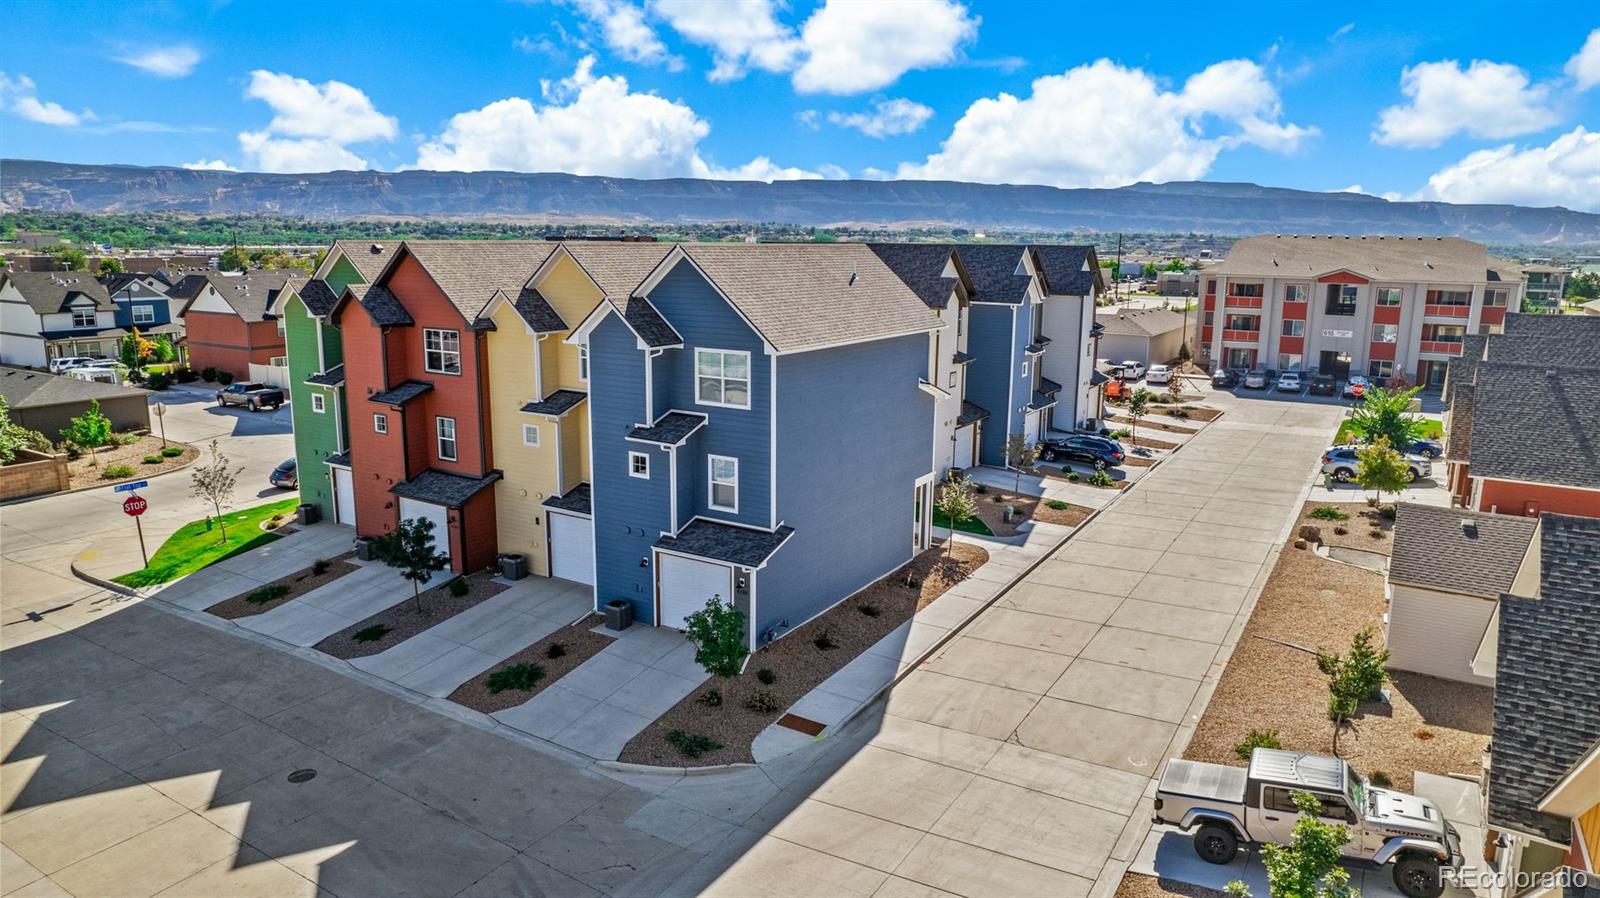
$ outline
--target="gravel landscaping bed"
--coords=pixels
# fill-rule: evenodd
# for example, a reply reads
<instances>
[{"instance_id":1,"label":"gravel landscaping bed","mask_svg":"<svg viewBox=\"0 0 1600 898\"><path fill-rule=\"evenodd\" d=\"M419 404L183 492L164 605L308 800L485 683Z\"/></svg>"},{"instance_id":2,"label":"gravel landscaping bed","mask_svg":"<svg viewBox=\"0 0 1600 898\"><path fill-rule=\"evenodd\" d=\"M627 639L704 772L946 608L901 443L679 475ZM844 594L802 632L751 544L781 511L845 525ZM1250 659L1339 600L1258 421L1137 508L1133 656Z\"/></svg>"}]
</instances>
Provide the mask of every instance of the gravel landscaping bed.
<instances>
[{"instance_id":1,"label":"gravel landscaping bed","mask_svg":"<svg viewBox=\"0 0 1600 898\"><path fill-rule=\"evenodd\" d=\"M1125 466L1144 467L1150 467L1154 465L1156 460L1152 458L1147 458L1131 455L1127 455L1123 461Z\"/></svg>"},{"instance_id":2,"label":"gravel landscaping bed","mask_svg":"<svg viewBox=\"0 0 1600 898\"><path fill-rule=\"evenodd\" d=\"M1211 422L1222 416L1222 410L1201 406L1187 406L1180 406L1187 414L1189 419L1201 422ZM1170 410L1162 413L1171 415Z\"/></svg>"},{"instance_id":3,"label":"gravel landscaping bed","mask_svg":"<svg viewBox=\"0 0 1600 898\"><path fill-rule=\"evenodd\" d=\"M249 592L240 594L205 609L208 613L223 619L232 620L258 615L283 605L360 568L349 561L356 554L352 551L318 562L314 565L273 581ZM249 601L253 595L258 601ZM323 566L319 574L317 566Z\"/></svg>"},{"instance_id":4,"label":"gravel landscaping bed","mask_svg":"<svg viewBox=\"0 0 1600 898\"><path fill-rule=\"evenodd\" d=\"M1060 509L1051 506L1049 501L1041 503L1033 512L1033 521L1075 527L1079 526L1093 513L1094 509L1069 503L1062 503L1066 506Z\"/></svg>"},{"instance_id":5,"label":"gravel landscaping bed","mask_svg":"<svg viewBox=\"0 0 1600 898\"><path fill-rule=\"evenodd\" d=\"M508 588L505 584L495 582L491 579L497 571L491 569L463 576L469 590L462 596L451 595L449 582L421 593L421 609L416 600L408 598L394 606L329 636L314 646L315 650L346 660L377 654L399 643L483 602ZM377 638L356 639L358 633L380 633L373 628L384 628Z\"/></svg>"},{"instance_id":6,"label":"gravel landscaping bed","mask_svg":"<svg viewBox=\"0 0 1600 898\"><path fill-rule=\"evenodd\" d=\"M1145 436L1128 436L1119 438L1121 442L1140 448L1155 450L1176 450L1180 444L1150 438ZM1152 422L1143 420L1139 423L1141 428L1149 427Z\"/></svg>"},{"instance_id":7,"label":"gravel landscaping bed","mask_svg":"<svg viewBox=\"0 0 1600 898\"><path fill-rule=\"evenodd\" d=\"M947 559L944 546L926 550L902 568L754 654L739 677L712 680L674 706L624 746L619 761L652 765L705 766L752 761L751 744L761 731L781 717L789 706L989 560L983 548L957 539ZM670 739L675 732L682 736L703 737L718 745L694 757L686 756ZM751 710L746 703L759 692L767 710ZM763 669L774 675L771 683L761 682ZM707 695L715 690L719 704L708 703ZM918 586L907 587L908 575Z\"/></svg>"},{"instance_id":8,"label":"gravel landscaping bed","mask_svg":"<svg viewBox=\"0 0 1600 898\"><path fill-rule=\"evenodd\" d=\"M978 516L995 536L1010 536L1019 532L1018 526L1026 521L1033 515L1041 497L999 490L990 485L987 493L975 495ZM1008 504L1016 508L1011 524L1004 523L1004 510Z\"/></svg>"},{"instance_id":9,"label":"gravel landscaping bed","mask_svg":"<svg viewBox=\"0 0 1600 898\"><path fill-rule=\"evenodd\" d=\"M1304 506L1292 532L1298 534L1302 526L1309 525L1319 527L1324 545L1357 549L1387 555L1392 553L1394 520L1381 517L1377 510L1362 502L1324 502L1313 499ZM1346 514L1348 519L1341 521L1312 518L1311 513L1319 507L1331 507ZM1347 532L1341 534L1337 531L1342 528Z\"/></svg>"},{"instance_id":10,"label":"gravel landscaping bed","mask_svg":"<svg viewBox=\"0 0 1600 898\"><path fill-rule=\"evenodd\" d=\"M1114 898L1226 898L1225 892L1187 883L1138 874L1128 873L1123 878L1114 894Z\"/></svg>"},{"instance_id":11,"label":"gravel landscaping bed","mask_svg":"<svg viewBox=\"0 0 1600 898\"><path fill-rule=\"evenodd\" d=\"M196 447L170 439L166 441L168 447L181 450L180 454L170 457L162 455L162 441L159 436L143 435L135 442L122 446L106 446L92 454L84 452L79 458L68 462L69 487L77 488L102 484L111 484L155 476L186 465L198 458L199 451ZM115 465L128 465L134 470L130 475L108 478L104 476L106 468ZM146 457L158 458L160 462L144 463Z\"/></svg>"},{"instance_id":12,"label":"gravel landscaping bed","mask_svg":"<svg viewBox=\"0 0 1600 898\"><path fill-rule=\"evenodd\" d=\"M1281 555L1184 755L1190 759L1235 765L1243 764L1233 749L1252 730L1276 730L1284 748L1326 754L1332 753L1332 728L1326 716L1327 687L1311 653L1281 644L1344 652L1357 631L1372 627L1381 646L1385 602L1382 576L1288 546ZM1390 684L1391 704L1363 702L1354 729L1340 735L1340 752L1363 776L1384 771L1397 789L1410 790L1416 769L1437 774L1476 773L1492 726L1492 689L1394 670Z\"/></svg>"},{"instance_id":13,"label":"gravel landscaping bed","mask_svg":"<svg viewBox=\"0 0 1600 898\"><path fill-rule=\"evenodd\" d=\"M614 642L614 637L592 631L604 621L602 615L594 614L553 633L525 648L459 687L448 696L449 700L486 714L513 708L526 702ZM497 692L490 692L491 679L497 674L520 665L527 665L538 668L539 674L528 677L530 688L510 687Z\"/></svg>"}]
</instances>

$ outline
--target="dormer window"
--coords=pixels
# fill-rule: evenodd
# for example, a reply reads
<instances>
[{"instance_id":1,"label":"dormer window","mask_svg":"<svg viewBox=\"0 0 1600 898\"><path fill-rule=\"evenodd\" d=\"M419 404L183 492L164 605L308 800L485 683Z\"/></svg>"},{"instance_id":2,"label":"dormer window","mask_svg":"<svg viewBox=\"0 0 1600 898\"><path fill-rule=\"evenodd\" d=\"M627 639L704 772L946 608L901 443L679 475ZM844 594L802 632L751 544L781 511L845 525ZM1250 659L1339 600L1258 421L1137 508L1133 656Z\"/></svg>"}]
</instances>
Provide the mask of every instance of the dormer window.
<instances>
[{"instance_id":1,"label":"dormer window","mask_svg":"<svg viewBox=\"0 0 1600 898\"><path fill-rule=\"evenodd\" d=\"M74 308L71 313L73 328L90 328L96 325L97 316L95 308Z\"/></svg>"}]
</instances>

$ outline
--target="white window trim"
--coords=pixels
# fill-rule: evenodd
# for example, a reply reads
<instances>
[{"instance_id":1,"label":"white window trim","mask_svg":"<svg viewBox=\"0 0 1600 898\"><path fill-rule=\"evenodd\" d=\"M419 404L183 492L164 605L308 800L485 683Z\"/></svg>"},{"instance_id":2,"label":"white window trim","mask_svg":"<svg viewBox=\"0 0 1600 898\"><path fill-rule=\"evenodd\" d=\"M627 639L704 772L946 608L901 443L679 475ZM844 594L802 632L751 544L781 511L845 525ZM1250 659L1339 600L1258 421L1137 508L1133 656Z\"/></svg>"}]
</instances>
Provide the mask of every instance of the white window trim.
<instances>
[{"instance_id":1,"label":"white window trim","mask_svg":"<svg viewBox=\"0 0 1600 898\"><path fill-rule=\"evenodd\" d=\"M131 319L134 324L153 324L156 320L155 310L153 305L133 305L131 309Z\"/></svg>"},{"instance_id":2,"label":"white window trim","mask_svg":"<svg viewBox=\"0 0 1600 898\"><path fill-rule=\"evenodd\" d=\"M709 509L737 514L739 502L739 459L734 457L715 455L708 455L708 486L707 505ZM715 500L715 488L718 484L732 487L734 495L734 500L731 506L718 505ZM730 462L733 466L733 478L731 482L723 481L717 481L714 476L715 466L717 461Z\"/></svg>"},{"instance_id":3,"label":"white window trim","mask_svg":"<svg viewBox=\"0 0 1600 898\"><path fill-rule=\"evenodd\" d=\"M311 408L314 413L324 414L326 410L326 398L320 391L316 391L311 394Z\"/></svg>"},{"instance_id":4,"label":"white window trim","mask_svg":"<svg viewBox=\"0 0 1600 898\"><path fill-rule=\"evenodd\" d=\"M648 453L630 451L628 454L628 473L630 477L640 479L650 479L650 459ZM642 461L645 469L641 472L636 469L635 464L638 461Z\"/></svg>"},{"instance_id":5,"label":"white window trim","mask_svg":"<svg viewBox=\"0 0 1600 898\"><path fill-rule=\"evenodd\" d=\"M92 308L86 309L74 308L71 312L72 329L77 329L90 328L96 326L98 320L97 315L97 310ZM87 315L88 319L88 324L79 324L80 316Z\"/></svg>"},{"instance_id":6,"label":"white window trim","mask_svg":"<svg viewBox=\"0 0 1600 898\"><path fill-rule=\"evenodd\" d=\"M442 461L457 461L459 454L459 446L457 438L456 419L448 416L436 416L436 457ZM448 442L451 444L452 450L448 456L443 451L446 440L444 434L446 420L448 421L450 434Z\"/></svg>"},{"instance_id":7,"label":"white window trim","mask_svg":"<svg viewBox=\"0 0 1600 898\"><path fill-rule=\"evenodd\" d=\"M522 441L525 446L537 448L541 445L541 436L539 424L524 423L522 426ZM532 439L529 439L531 433Z\"/></svg>"},{"instance_id":8,"label":"white window trim","mask_svg":"<svg viewBox=\"0 0 1600 898\"><path fill-rule=\"evenodd\" d=\"M747 410L751 408L750 402L753 397L753 370L750 366L750 351L726 350L706 347L696 349L694 357L694 378L695 404L700 406L729 408ZM716 353L724 357L731 355L744 357L747 374L745 379L747 400L744 404L707 401L700 398L699 381L702 376L699 371L699 360L702 353ZM723 386L723 395L726 396L726 384L728 379L725 374L720 376Z\"/></svg>"},{"instance_id":9,"label":"white window trim","mask_svg":"<svg viewBox=\"0 0 1600 898\"><path fill-rule=\"evenodd\" d=\"M387 418L386 414L380 413L374 413L373 418L374 433L384 434L388 434Z\"/></svg>"},{"instance_id":10,"label":"white window trim","mask_svg":"<svg viewBox=\"0 0 1600 898\"><path fill-rule=\"evenodd\" d=\"M431 373L460 376L462 364L461 337L460 331L440 328L424 328L423 333L423 355L425 371ZM444 342L442 338L440 342L441 348L437 351L441 356L441 363L446 355L454 354L456 363L456 371L451 371L440 368L430 367L428 357L430 352L435 352L428 347L429 334L453 334L456 342L456 349L452 352L443 348Z\"/></svg>"},{"instance_id":11,"label":"white window trim","mask_svg":"<svg viewBox=\"0 0 1600 898\"><path fill-rule=\"evenodd\" d=\"M588 383L590 379L589 374L590 357L588 345L585 343L578 344L578 378L580 382Z\"/></svg>"},{"instance_id":12,"label":"white window trim","mask_svg":"<svg viewBox=\"0 0 1600 898\"><path fill-rule=\"evenodd\" d=\"M1303 337L1305 333L1305 319L1284 319L1282 323L1282 336L1295 337ZM1295 334L1289 333L1289 328L1291 324L1299 324L1299 333Z\"/></svg>"},{"instance_id":13,"label":"white window trim","mask_svg":"<svg viewBox=\"0 0 1600 898\"><path fill-rule=\"evenodd\" d=\"M1030 369L1029 362L1023 361L1021 368L1021 377L1028 377Z\"/></svg>"}]
</instances>

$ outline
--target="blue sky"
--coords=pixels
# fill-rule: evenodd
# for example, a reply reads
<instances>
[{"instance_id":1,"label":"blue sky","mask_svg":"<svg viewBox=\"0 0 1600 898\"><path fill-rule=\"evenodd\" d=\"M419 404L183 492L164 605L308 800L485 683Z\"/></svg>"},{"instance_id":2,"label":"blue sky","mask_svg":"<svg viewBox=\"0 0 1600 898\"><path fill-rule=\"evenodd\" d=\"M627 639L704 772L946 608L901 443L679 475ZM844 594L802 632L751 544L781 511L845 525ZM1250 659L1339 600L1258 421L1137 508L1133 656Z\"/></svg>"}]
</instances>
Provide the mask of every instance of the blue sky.
<instances>
[{"instance_id":1,"label":"blue sky","mask_svg":"<svg viewBox=\"0 0 1600 898\"><path fill-rule=\"evenodd\" d=\"M1600 16L1592 4L1550 3L1510 12L1503 4L1335 4L1214 6L1197 16L1193 4L960 3L953 0L560 0L366 4L274 2L113 3L13 0L7 20L27 23L25 39L13 33L0 67L0 141L6 156L81 162L183 165L270 171L317 171L338 168L564 171L622 176L927 178L1097 187L1147 180L1235 180L1315 190L1358 189L1391 197L1600 208Z\"/></svg>"}]
</instances>

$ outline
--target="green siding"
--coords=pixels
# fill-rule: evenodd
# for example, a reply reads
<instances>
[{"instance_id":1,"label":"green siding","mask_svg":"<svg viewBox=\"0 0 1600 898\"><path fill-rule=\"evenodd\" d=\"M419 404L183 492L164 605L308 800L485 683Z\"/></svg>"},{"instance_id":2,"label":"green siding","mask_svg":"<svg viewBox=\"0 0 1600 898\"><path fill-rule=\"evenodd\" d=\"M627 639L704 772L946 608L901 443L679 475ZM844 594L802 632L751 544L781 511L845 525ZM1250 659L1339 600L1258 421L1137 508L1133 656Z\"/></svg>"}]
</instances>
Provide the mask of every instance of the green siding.
<instances>
[{"instance_id":1,"label":"green siding","mask_svg":"<svg viewBox=\"0 0 1600 898\"><path fill-rule=\"evenodd\" d=\"M322 325L308 313L297 295L285 307L285 327L290 379L291 408L302 501L319 505L324 520L333 521L334 512L331 482L325 460L338 451L340 435L344 427L342 389L316 387L305 384L306 378L321 371L318 357L317 330L321 326L324 336L323 352L337 360L340 346L338 330ZM324 396L324 413L314 412L311 397L315 392Z\"/></svg>"}]
</instances>

